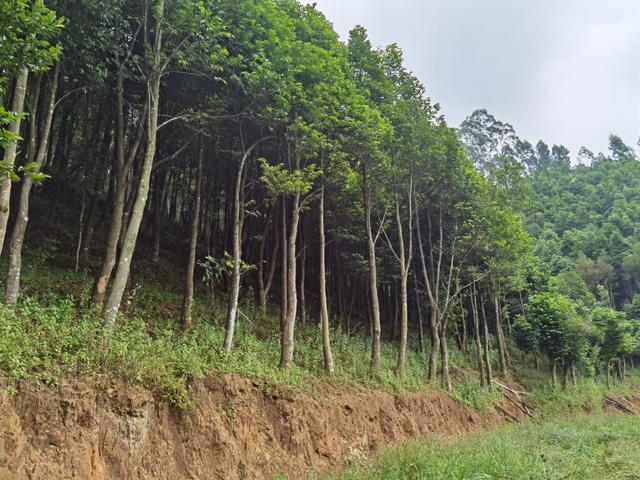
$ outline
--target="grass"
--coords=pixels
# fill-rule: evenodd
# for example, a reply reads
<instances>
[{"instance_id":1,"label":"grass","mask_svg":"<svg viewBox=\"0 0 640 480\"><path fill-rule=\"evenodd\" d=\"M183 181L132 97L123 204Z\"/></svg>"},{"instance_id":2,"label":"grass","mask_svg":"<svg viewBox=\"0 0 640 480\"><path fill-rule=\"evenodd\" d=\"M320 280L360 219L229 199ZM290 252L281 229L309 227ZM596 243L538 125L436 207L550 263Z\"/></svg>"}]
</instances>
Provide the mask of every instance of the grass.
<instances>
[{"instance_id":1,"label":"grass","mask_svg":"<svg viewBox=\"0 0 640 480\"><path fill-rule=\"evenodd\" d=\"M87 308L92 279L88 272L78 272L50 265L48 249L40 249L29 258L23 271L23 294L16 310L0 305L0 370L4 372L11 391L16 380L29 379L52 385L68 375L108 375L149 388L161 398L180 408L189 407L189 383L211 371L240 374L270 384L286 383L309 389L319 380L356 389L418 390L426 387L426 357L413 345L408 349L406 372L401 379L395 373L397 350L395 342L383 342L381 350L381 367L374 375L369 371L370 339L364 334L348 334L336 328L331 334L336 374L330 378L324 375L320 331L317 325L297 326L294 365L288 374L279 369L279 321L277 312L273 312L265 319L260 319L249 291L244 297L231 356L225 356L222 351L226 305L220 297L212 298L201 292L194 302L194 326L186 333L179 328L181 297L179 283L172 265L139 264L132 286L126 293L116 328L111 333ZM519 365L514 377L533 392L532 400L546 412L572 412L583 405L600 405L606 388L601 384L585 381L577 388L562 392L549 388L548 374ZM464 352L451 347L450 356L454 397L478 409L488 411L501 392L488 392L479 388L473 347Z\"/></svg>"},{"instance_id":2,"label":"grass","mask_svg":"<svg viewBox=\"0 0 640 480\"><path fill-rule=\"evenodd\" d=\"M224 332L223 325L226 308L222 299L199 296L194 304L194 328L184 333L179 326L181 295L170 291L159 280L136 283L127 292L116 328L110 333L87 307L92 278L89 274L46 266L43 260L29 262L23 272L23 294L15 310L0 304L0 367L11 384L24 378L54 385L64 376L79 374L87 375L106 374L147 387L175 406L186 408L189 404L189 385L191 380L204 377L209 371L236 373L271 384L286 383L308 388L320 379L357 388L373 388L397 390L403 388L416 390L425 387L425 357L413 349L408 353L406 374L401 379L394 373L397 351L396 346L388 341L382 345L380 370L372 376L369 370L370 340L362 335L349 335L337 329L332 332L332 343L336 372L330 380L324 375L319 326L315 324L297 328L294 366L288 374L279 369L279 320L275 311L262 321L251 298L243 303L231 356L225 356L222 351ZM463 355L452 354L452 365L460 367L466 360ZM159 279L166 278L166 272L156 273Z\"/></svg>"},{"instance_id":3,"label":"grass","mask_svg":"<svg viewBox=\"0 0 640 480\"><path fill-rule=\"evenodd\" d=\"M340 479L411 480L445 479L450 480L535 480L586 479L593 480L616 479L640 479L640 422L636 416L609 415L600 415L586 418L556 419L539 424L529 423L505 426L494 432L484 433L452 440L431 440L419 443L415 442L386 452L370 466L355 466L344 472Z\"/></svg>"}]
</instances>

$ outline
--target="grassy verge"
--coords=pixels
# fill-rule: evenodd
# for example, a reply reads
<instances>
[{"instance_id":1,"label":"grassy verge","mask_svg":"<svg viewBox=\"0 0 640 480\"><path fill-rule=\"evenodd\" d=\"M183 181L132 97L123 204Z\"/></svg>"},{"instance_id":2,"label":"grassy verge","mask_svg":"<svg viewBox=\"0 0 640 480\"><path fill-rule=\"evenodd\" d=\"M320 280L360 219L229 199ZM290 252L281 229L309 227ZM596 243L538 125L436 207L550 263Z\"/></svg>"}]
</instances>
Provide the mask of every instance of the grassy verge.
<instances>
[{"instance_id":1,"label":"grassy verge","mask_svg":"<svg viewBox=\"0 0 640 480\"><path fill-rule=\"evenodd\" d=\"M336 328L331 335L336 371L333 378L324 377L320 333L317 324L297 328L294 367L287 375L279 367L279 319L276 311L264 319L259 318L251 295L247 294L243 303L232 354L228 357L222 354L224 316L226 309L223 299L210 297L201 292L194 304L194 328L184 333L179 327L181 297L178 286L166 283L177 276L169 265L143 266L146 277L127 291L116 328L110 333L87 307L92 277L86 273L57 268L32 258L23 272L23 295L16 310L0 305L0 368L11 383L25 378L54 385L64 376L105 374L149 388L161 398L182 409L189 405L189 385L191 380L204 377L209 371L236 373L271 384L285 383L307 388L319 380L358 389L420 389L426 386L426 355L419 353L415 343L408 351L406 374L400 379L394 373L397 354L396 343L387 341L382 345L380 370L373 375L369 370L370 340L363 332L346 333ZM518 365L515 378L532 391L534 403L544 405L544 411L572 411L584 404L600 405L605 389L603 385L585 381L577 388L561 392L548 388L549 374ZM479 387L472 345L465 353L451 347L450 359L454 380L453 397L481 410L489 410L501 392L487 392Z\"/></svg>"},{"instance_id":2,"label":"grassy verge","mask_svg":"<svg viewBox=\"0 0 640 480\"><path fill-rule=\"evenodd\" d=\"M591 480L618 479L640 479L640 420L636 416L600 415L592 417L573 419L555 419L541 424L529 423L506 426L494 432L480 434L448 441L442 440L431 440L425 443L412 443L387 452L371 465L351 467L340 479L411 480L445 479L458 480L495 479L514 480L587 479Z\"/></svg>"},{"instance_id":3,"label":"grassy verge","mask_svg":"<svg viewBox=\"0 0 640 480\"><path fill-rule=\"evenodd\" d=\"M67 270L41 266L37 268L28 268L23 272L24 294L15 310L0 304L0 367L10 382L22 379L30 379L53 385L67 374L106 374L147 387L169 402L179 407L187 407L189 402L188 386L191 379L204 377L208 371L235 373L274 384L286 383L305 388L320 379L357 388L419 389L425 386L425 358L413 348L408 354L406 375L401 379L394 374L397 350L393 343L385 342L382 347L381 369L373 376L369 371L370 340L362 334L349 335L337 329L332 332L332 344L336 369L335 376L330 379L324 377L320 332L316 324L297 328L295 365L287 375L279 367L279 320L276 312L261 320L251 299L242 305L232 354L227 357L222 352L225 305L221 299L199 295L194 306L194 327L185 333L179 326L181 295L172 292L158 282L147 281L132 285L123 302L123 313L112 332L107 331L100 320L87 307L92 277ZM461 369L466 361L465 356L453 354L453 365Z\"/></svg>"}]
</instances>

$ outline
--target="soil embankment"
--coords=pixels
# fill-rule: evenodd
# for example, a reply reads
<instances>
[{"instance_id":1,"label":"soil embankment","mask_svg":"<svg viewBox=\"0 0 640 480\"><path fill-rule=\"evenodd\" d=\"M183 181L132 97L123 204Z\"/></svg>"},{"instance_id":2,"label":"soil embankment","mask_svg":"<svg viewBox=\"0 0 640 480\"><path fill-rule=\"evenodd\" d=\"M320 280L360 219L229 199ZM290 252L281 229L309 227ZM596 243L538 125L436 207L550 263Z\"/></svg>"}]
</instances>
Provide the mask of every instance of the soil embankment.
<instances>
[{"instance_id":1,"label":"soil embankment","mask_svg":"<svg viewBox=\"0 0 640 480\"><path fill-rule=\"evenodd\" d=\"M218 479L271 478L280 473L302 478L312 472L326 473L339 471L350 460L365 457L399 441L430 434L453 435L466 433L490 427L512 416L522 417L522 413L507 402L501 404L508 413L481 414L438 391L392 393L376 391L357 393L322 384L316 386L309 392L288 386L272 387L233 375L213 375L203 381L195 382L193 389L194 406L189 411L178 411L160 403L145 389L116 382L100 385L89 379L69 381L55 390L28 383L19 384L17 393L10 398L4 390L0 397L0 480L98 479Z\"/></svg>"}]
</instances>

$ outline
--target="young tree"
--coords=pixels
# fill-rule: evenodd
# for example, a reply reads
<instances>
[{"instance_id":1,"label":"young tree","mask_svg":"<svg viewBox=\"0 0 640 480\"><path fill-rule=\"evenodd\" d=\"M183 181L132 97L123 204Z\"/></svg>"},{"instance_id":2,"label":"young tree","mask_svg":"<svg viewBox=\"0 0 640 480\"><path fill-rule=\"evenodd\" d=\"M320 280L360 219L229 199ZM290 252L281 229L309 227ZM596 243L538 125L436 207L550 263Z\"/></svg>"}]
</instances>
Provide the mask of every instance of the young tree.
<instances>
[{"instance_id":1,"label":"young tree","mask_svg":"<svg viewBox=\"0 0 640 480\"><path fill-rule=\"evenodd\" d=\"M46 72L60 56L61 46L55 41L63 26L63 21L41 0L30 2L23 0L1 0L0 5L0 61L0 97L4 95L5 86L8 79L15 77L11 106L9 111L0 104L0 145L4 150L4 157L0 165L0 255L3 249L8 224L12 180L15 176L14 169L18 145L29 72Z\"/></svg>"},{"instance_id":2,"label":"young tree","mask_svg":"<svg viewBox=\"0 0 640 480\"><path fill-rule=\"evenodd\" d=\"M204 0L157 0L151 5L146 5L140 19L144 41L143 69L148 106L146 122L146 147L141 167L130 218L124 232L122 246L111 291L108 296L103 311L103 318L108 325L114 325L130 272L131 263L149 191L151 173L156 151L158 130L167 123L159 124L161 84L164 76L171 65L190 65L193 69L200 65L203 69L214 70L225 54L217 42L223 30L215 9Z\"/></svg>"}]
</instances>

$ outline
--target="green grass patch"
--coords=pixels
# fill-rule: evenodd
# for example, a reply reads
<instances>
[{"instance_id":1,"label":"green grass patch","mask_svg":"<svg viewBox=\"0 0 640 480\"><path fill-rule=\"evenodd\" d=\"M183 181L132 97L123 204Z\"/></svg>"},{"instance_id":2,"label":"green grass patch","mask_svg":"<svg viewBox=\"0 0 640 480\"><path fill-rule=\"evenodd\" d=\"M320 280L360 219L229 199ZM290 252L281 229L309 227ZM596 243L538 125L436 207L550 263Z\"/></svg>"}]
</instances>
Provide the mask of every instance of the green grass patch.
<instances>
[{"instance_id":1,"label":"green grass patch","mask_svg":"<svg viewBox=\"0 0 640 480\"><path fill-rule=\"evenodd\" d=\"M313 323L297 327L294 366L288 374L279 369L279 322L277 311L262 320L251 297L242 303L232 354L226 357L222 351L226 306L220 297L211 298L201 294L194 303L194 327L185 333L179 326L181 296L153 282L134 283L126 293L116 326L110 333L88 307L91 278L88 274L41 266L36 270L28 268L24 271L24 294L15 310L0 304L0 370L4 371L10 382L28 378L53 386L67 374L106 374L147 387L167 401L183 409L189 405L189 385L191 380L204 377L209 371L235 373L271 384L286 383L309 389L319 380L362 389L372 388L396 390L403 388L416 390L425 387L426 357L412 348L408 353L406 374L400 379L395 373L397 346L390 341L382 345L380 370L372 375L369 369L370 340L363 335L350 335L336 328L331 334L336 373L331 379L324 374L319 325Z\"/></svg>"},{"instance_id":2,"label":"green grass patch","mask_svg":"<svg viewBox=\"0 0 640 480\"><path fill-rule=\"evenodd\" d=\"M540 424L530 423L506 426L494 432L479 434L453 440L431 440L421 443L414 442L384 453L371 465L353 466L342 475L340 479L411 480L445 479L456 480L546 480L573 479L577 480L640 479L640 420L637 416L602 415L594 417L573 419L558 419Z\"/></svg>"}]
</instances>

